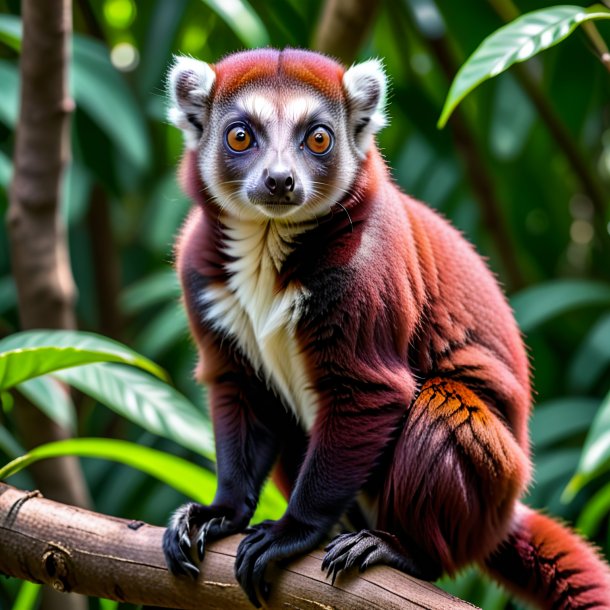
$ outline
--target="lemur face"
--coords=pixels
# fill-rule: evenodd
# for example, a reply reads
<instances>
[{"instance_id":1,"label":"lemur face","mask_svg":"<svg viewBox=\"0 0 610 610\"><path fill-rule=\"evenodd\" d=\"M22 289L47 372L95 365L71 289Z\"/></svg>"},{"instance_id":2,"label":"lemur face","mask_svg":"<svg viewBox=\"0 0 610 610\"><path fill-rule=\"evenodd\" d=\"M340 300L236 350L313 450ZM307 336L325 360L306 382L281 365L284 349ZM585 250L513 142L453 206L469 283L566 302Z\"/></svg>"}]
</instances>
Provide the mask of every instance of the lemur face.
<instances>
[{"instance_id":1,"label":"lemur face","mask_svg":"<svg viewBox=\"0 0 610 610\"><path fill-rule=\"evenodd\" d=\"M323 215L348 194L374 135L384 124L383 105L386 79L379 63L371 60L346 71L338 64L322 56L304 51L288 50L283 51L261 50L235 54L214 67L190 58L178 58L170 74L171 121L183 130L187 147L197 151L201 176L210 198L226 213L245 219L283 219L296 223Z\"/></svg>"}]
</instances>

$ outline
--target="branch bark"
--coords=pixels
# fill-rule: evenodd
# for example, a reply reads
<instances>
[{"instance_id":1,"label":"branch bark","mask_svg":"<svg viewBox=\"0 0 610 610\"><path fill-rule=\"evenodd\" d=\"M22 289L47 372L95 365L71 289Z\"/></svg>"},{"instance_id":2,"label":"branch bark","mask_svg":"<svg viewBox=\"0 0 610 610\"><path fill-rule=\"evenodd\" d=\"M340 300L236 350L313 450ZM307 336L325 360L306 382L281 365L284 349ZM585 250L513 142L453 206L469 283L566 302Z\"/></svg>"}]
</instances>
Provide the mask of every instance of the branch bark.
<instances>
[{"instance_id":1,"label":"branch bark","mask_svg":"<svg viewBox=\"0 0 610 610\"><path fill-rule=\"evenodd\" d=\"M24 492L0 482L0 572L19 578L49 584L59 591L70 591L132 603L192 610L224 608L252 609L234 578L233 566L240 535L210 544L198 581L172 577L166 569L161 549L163 528L107 516L44 499L38 492ZM272 575L273 585L268 608L297 608L311 610L341 608L347 610L378 608L397 610L411 608L447 610L465 610L474 607L449 595L429 583L417 580L387 567L373 567L360 576L354 574L340 575L333 587L325 578L320 568L323 552L315 551L281 568L275 568Z\"/></svg>"}]
</instances>

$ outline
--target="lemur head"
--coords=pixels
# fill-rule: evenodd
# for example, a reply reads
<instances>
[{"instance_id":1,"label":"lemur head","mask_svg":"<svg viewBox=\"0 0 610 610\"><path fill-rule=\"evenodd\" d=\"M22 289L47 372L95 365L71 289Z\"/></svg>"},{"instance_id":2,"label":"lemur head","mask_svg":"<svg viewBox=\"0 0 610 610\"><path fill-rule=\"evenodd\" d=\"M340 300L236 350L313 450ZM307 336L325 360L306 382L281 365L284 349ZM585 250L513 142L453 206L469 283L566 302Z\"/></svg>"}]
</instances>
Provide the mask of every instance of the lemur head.
<instances>
[{"instance_id":1,"label":"lemur head","mask_svg":"<svg viewBox=\"0 0 610 610\"><path fill-rule=\"evenodd\" d=\"M305 220L324 214L348 192L373 141L373 135L385 125L384 104L386 80L380 61L370 60L347 69L327 57L308 51L288 49L281 51L264 49L233 54L214 66L185 56L177 58L169 77L170 101L169 118L184 134L186 147L197 154L199 171L209 196L228 213L244 218Z\"/></svg>"}]
</instances>

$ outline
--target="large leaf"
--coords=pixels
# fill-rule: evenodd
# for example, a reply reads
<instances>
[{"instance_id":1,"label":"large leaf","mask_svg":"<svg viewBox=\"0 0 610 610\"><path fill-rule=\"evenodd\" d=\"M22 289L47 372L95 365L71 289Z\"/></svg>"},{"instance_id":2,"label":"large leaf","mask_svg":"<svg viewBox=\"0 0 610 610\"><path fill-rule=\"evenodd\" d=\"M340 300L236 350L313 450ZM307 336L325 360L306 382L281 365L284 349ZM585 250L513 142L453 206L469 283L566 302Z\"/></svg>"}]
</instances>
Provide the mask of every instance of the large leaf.
<instances>
[{"instance_id":1,"label":"large leaf","mask_svg":"<svg viewBox=\"0 0 610 610\"><path fill-rule=\"evenodd\" d=\"M605 398L592 424L585 442L577 469L564 494L564 499L568 501L589 481L610 468L610 392Z\"/></svg>"},{"instance_id":2,"label":"large leaf","mask_svg":"<svg viewBox=\"0 0 610 610\"><path fill-rule=\"evenodd\" d=\"M57 371L55 376L99 401L118 413L153 433L170 439L213 460L214 448L213 438L209 422L199 410L181 394L169 385L136 369L127 368L119 365L99 363Z\"/></svg>"},{"instance_id":3,"label":"large leaf","mask_svg":"<svg viewBox=\"0 0 610 610\"><path fill-rule=\"evenodd\" d=\"M48 376L40 376L28 380L18 385L17 388L26 398L60 426L65 429L75 432L76 428L76 418L75 409L69 394L66 391L57 381Z\"/></svg>"},{"instance_id":4,"label":"large leaf","mask_svg":"<svg viewBox=\"0 0 610 610\"><path fill-rule=\"evenodd\" d=\"M253 47L265 46L269 44L269 36L265 26L250 4L245 0L201 0L206 4L215 12L226 21L229 26L246 46Z\"/></svg>"},{"instance_id":5,"label":"large leaf","mask_svg":"<svg viewBox=\"0 0 610 610\"><path fill-rule=\"evenodd\" d=\"M211 503L216 487L216 476L209 471L183 459L151 448L120 440L110 439L84 438L86 439L70 439L40 446L28 453L12 461L0 469L0 480L10 477L33 463L43 459L71 455L112 460L137 469L154 477L194 500L206 504ZM254 521L271 518L278 519L285 509L286 504L276 488L268 484L262 490L260 505L253 518Z\"/></svg>"},{"instance_id":6,"label":"large leaf","mask_svg":"<svg viewBox=\"0 0 610 610\"><path fill-rule=\"evenodd\" d=\"M518 322L523 332L530 332L546 322L564 313L583 307L596 305L606 306L610 305L610 284L589 280L563 280L554 280L533 286L513 295L511 302Z\"/></svg>"},{"instance_id":7,"label":"large leaf","mask_svg":"<svg viewBox=\"0 0 610 610\"><path fill-rule=\"evenodd\" d=\"M610 10L599 3L587 8L579 6L562 5L546 8L528 13L499 29L486 38L459 70L451 86L438 123L439 128L443 127L451 114L460 101L481 83L503 72L515 63L525 61L540 52L560 42L570 35L578 25L589 20L610 19Z\"/></svg>"},{"instance_id":8,"label":"large leaf","mask_svg":"<svg viewBox=\"0 0 610 610\"><path fill-rule=\"evenodd\" d=\"M46 374L57 370L94 362L120 362L141 368L163 379L167 378L166 373L156 364L117 342L92 333L73 331L47 330L49 331L28 331L14 334L0 341L0 390L5 390L31 378Z\"/></svg>"},{"instance_id":9,"label":"large leaf","mask_svg":"<svg viewBox=\"0 0 610 610\"><path fill-rule=\"evenodd\" d=\"M610 315L605 315L596 323L580 346L571 363L568 378L571 386L577 392L590 390L606 368L610 365Z\"/></svg>"},{"instance_id":10,"label":"large leaf","mask_svg":"<svg viewBox=\"0 0 610 610\"><path fill-rule=\"evenodd\" d=\"M199 502L210 503L216 486L214 474L183 459L151 448L116 439L104 439L82 438L55 442L40 446L4 466L0 471L0 479L6 479L39 460L68 455L105 459L119 462L147 473Z\"/></svg>"}]
</instances>

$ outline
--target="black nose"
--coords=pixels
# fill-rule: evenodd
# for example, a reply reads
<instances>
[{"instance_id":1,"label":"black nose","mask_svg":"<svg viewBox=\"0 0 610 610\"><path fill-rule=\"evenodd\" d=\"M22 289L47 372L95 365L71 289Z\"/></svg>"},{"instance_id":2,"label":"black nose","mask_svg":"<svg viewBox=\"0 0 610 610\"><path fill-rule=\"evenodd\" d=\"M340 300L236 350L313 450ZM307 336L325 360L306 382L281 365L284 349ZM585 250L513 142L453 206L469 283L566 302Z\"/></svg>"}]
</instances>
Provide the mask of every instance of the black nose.
<instances>
[{"instance_id":1,"label":"black nose","mask_svg":"<svg viewBox=\"0 0 610 610\"><path fill-rule=\"evenodd\" d=\"M295 186L295 182L291 170L282 167L278 168L265 169L263 173L263 178L265 186L271 195L277 197L281 197L294 190Z\"/></svg>"}]
</instances>

